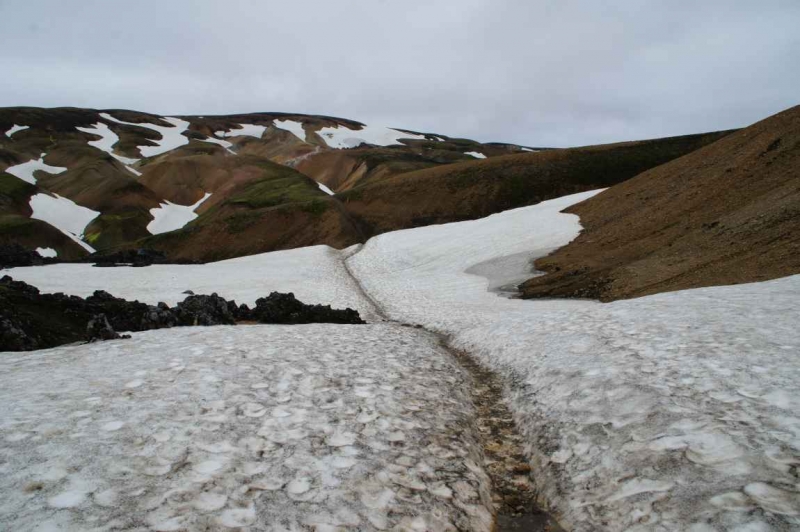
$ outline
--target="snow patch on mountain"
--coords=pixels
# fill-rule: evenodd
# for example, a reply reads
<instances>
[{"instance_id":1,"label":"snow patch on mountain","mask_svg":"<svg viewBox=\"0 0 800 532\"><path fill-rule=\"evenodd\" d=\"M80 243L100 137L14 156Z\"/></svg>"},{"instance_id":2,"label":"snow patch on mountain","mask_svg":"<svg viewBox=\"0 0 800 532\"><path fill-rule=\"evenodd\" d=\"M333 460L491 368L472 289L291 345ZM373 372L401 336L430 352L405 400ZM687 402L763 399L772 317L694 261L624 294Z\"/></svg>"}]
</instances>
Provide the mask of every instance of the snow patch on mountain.
<instances>
[{"instance_id":1,"label":"snow patch on mountain","mask_svg":"<svg viewBox=\"0 0 800 532\"><path fill-rule=\"evenodd\" d=\"M273 123L277 128L285 130L290 132L296 136L300 141L306 142L306 133L301 122L294 121L290 120L275 120Z\"/></svg>"},{"instance_id":2,"label":"snow patch on mountain","mask_svg":"<svg viewBox=\"0 0 800 532\"><path fill-rule=\"evenodd\" d=\"M317 182L317 184L320 190L321 190L327 194L331 195L335 195L335 191L334 193L330 188L325 185L321 183Z\"/></svg>"},{"instance_id":3,"label":"snow patch on mountain","mask_svg":"<svg viewBox=\"0 0 800 532\"><path fill-rule=\"evenodd\" d=\"M469 155L475 158L480 159L487 159L486 155L483 154L479 152L472 151L470 152L465 152L465 155Z\"/></svg>"},{"instance_id":4,"label":"snow patch on mountain","mask_svg":"<svg viewBox=\"0 0 800 532\"><path fill-rule=\"evenodd\" d=\"M39 160L31 160L25 163L8 167L4 171L31 184L36 184L37 180L34 173L39 170L55 175L68 171L66 167L59 167L47 165L44 160L46 153L41 153Z\"/></svg>"},{"instance_id":5,"label":"snow patch on mountain","mask_svg":"<svg viewBox=\"0 0 800 532\"><path fill-rule=\"evenodd\" d=\"M140 162L140 159L130 158L119 155L113 152L113 147L119 140L118 135L111 130L107 124L101 122L97 122L90 127L83 127L75 126L80 131L102 137L98 140L88 142L89 145L97 148L107 153L117 160L121 162L129 171L135 175L140 176L140 172L128 166Z\"/></svg>"},{"instance_id":6,"label":"snow patch on mountain","mask_svg":"<svg viewBox=\"0 0 800 532\"><path fill-rule=\"evenodd\" d=\"M70 200L57 194L51 195L44 193L40 193L31 197L29 205L32 210L31 218L43 221L53 226L91 253L95 251L91 246L82 240L86 226L100 214L100 212L81 206Z\"/></svg>"},{"instance_id":7,"label":"snow patch on mountain","mask_svg":"<svg viewBox=\"0 0 800 532\"><path fill-rule=\"evenodd\" d=\"M221 137L249 136L261 139L267 127L265 126L250 124L238 124L240 128L227 131L222 130L214 132L216 136Z\"/></svg>"},{"instance_id":8,"label":"snow patch on mountain","mask_svg":"<svg viewBox=\"0 0 800 532\"><path fill-rule=\"evenodd\" d=\"M14 124L11 128L6 131L5 134L8 138L10 138L16 133L20 131L22 131L26 129L29 129L29 126L22 125L18 125Z\"/></svg>"},{"instance_id":9,"label":"snow patch on mountain","mask_svg":"<svg viewBox=\"0 0 800 532\"><path fill-rule=\"evenodd\" d=\"M46 247L37 247L35 251L42 257L47 258L55 258L58 254L56 250L52 248Z\"/></svg>"},{"instance_id":10,"label":"snow patch on mountain","mask_svg":"<svg viewBox=\"0 0 800 532\"><path fill-rule=\"evenodd\" d=\"M186 206L173 203L165 200L159 207L150 209L150 213L153 219L147 226L147 230L154 235L174 231L180 229L199 216L194 211L205 201L211 196L211 193L205 193L205 195L193 205Z\"/></svg>"},{"instance_id":11,"label":"snow patch on mountain","mask_svg":"<svg viewBox=\"0 0 800 532\"><path fill-rule=\"evenodd\" d=\"M235 152L230 148L234 145L231 142L220 139L213 137L208 137L204 139L199 139L203 142L205 142L219 145L226 149L230 153L235 155Z\"/></svg>"},{"instance_id":12,"label":"snow patch on mountain","mask_svg":"<svg viewBox=\"0 0 800 532\"><path fill-rule=\"evenodd\" d=\"M421 140L425 140L425 136L408 133L389 128L376 126L364 126L358 130L354 130L342 125L331 127L323 127L316 132L326 143L330 148L341 149L353 148L363 144L368 144L380 146L386 146L398 144L401 139Z\"/></svg>"},{"instance_id":13,"label":"snow patch on mountain","mask_svg":"<svg viewBox=\"0 0 800 532\"><path fill-rule=\"evenodd\" d=\"M800 366L797 361L800 343L795 317L800 313L800 275L762 283L681 291L606 304L574 300L511 300L486 290L492 280L465 272L477 264L537 249L542 254L573 239L580 230L578 217L559 211L595 193L584 193L498 214L480 220L386 233L372 239L347 262L370 296L394 319L426 326L449 337L454 348L467 351L505 378L511 410L529 445L538 491L573 530L790 530L800 527L800 503L794 466L800 463ZM503 272L512 277L531 270L528 262L517 272Z\"/></svg>"},{"instance_id":14,"label":"snow patch on mountain","mask_svg":"<svg viewBox=\"0 0 800 532\"><path fill-rule=\"evenodd\" d=\"M311 325L271 325L195 327L134 333L132 339L63 347L31 353L3 353L0 359L0 454L4 457L0 479L0 529L7 530L144 530L222 530L230 527L263 530L433 530L489 531L492 523L488 479L482 467L467 374L428 335L396 325Z\"/></svg>"},{"instance_id":15,"label":"snow patch on mountain","mask_svg":"<svg viewBox=\"0 0 800 532\"><path fill-rule=\"evenodd\" d=\"M155 131L161 134L162 138L154 141L157 145L153 146L147 145L137 147L143 157L153 157L173 150L189 143L189 139L182 133L187 130L190 124L189 122L181 119L170 117L163 117L160 119L173 125L171 126L165 126L147 123L132 123L123 121L115 118L107 113L100 113L101 118L125 125L141 127Z\"/></svg>"}]
</instances>

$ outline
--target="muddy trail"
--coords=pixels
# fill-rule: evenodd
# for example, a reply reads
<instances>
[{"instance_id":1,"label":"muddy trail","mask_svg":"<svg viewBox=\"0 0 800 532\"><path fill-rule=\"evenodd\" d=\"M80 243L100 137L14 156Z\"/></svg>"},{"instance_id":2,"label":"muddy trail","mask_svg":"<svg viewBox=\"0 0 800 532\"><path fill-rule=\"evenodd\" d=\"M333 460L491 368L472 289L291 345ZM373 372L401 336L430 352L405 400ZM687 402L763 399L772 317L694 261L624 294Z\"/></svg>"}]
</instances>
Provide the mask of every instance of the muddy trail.
<instances>
[{"instance_id":1,"label":"muddy trail","mask_svg":"<svg viewBox=\"0 0 800 532\"><path fill-rule=\"evenodd\" d=\"M407 327L413 327L435 338L441 349L449 353L470 376L472 384L470 394L475 409L477 432L484 456L484 467L491 481L492 495L495 515L494 532L564 532L556 520L539 506L531 476L532 471L523 449L524 440L518 431L512 415L503 397L503 385L500 377L477 361L468 353L452 348L447 337L416 324L405 323L389 318L378 303L364 288L348 266L347 259L358 253L360 249L343 260L344 267L362 296L373 305L375 315L379 320Z\"/></svg>"}]
</instances>

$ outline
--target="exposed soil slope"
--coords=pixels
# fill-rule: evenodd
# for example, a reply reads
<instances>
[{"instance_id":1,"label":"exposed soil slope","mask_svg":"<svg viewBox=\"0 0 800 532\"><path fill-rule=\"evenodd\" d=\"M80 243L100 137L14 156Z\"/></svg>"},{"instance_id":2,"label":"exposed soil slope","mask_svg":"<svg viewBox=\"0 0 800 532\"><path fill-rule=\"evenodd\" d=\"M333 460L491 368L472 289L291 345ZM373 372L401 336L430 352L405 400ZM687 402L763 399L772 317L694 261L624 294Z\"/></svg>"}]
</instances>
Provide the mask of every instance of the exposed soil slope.
<instances>
[{"instance_id":1,"label":"exposed soil slope","mask_svg":"<svg viewBox=\"0 0 800 532\"><path fill-rule=\"evenodd\" d=\"M536 261L536 268L549 273L522 284L523 297L590 297L608 301L688 288L759 281L800 273L800 109L799 105L728 136L700 150L653 169L567 210L580 216L584 231L576 240L551 255Z\"/></svg>"},{"instance_id":2,"label":"exposed soil slope","mask_svg":"<svg viewBox=\"0 0 800 532\"><path fill-rule=\"evenodd\" d=\"M725 136L730 132L712 133L562 150L551 150L490 158L485 160L459 163L389 177L375 184L358 187L338 195L348 211L358 222L364 232L370 236L393 230L483 217L500 211L532 204L548 199L588 190L612 186L651 168L695 150Z\"/></svg>"}]
</instances>

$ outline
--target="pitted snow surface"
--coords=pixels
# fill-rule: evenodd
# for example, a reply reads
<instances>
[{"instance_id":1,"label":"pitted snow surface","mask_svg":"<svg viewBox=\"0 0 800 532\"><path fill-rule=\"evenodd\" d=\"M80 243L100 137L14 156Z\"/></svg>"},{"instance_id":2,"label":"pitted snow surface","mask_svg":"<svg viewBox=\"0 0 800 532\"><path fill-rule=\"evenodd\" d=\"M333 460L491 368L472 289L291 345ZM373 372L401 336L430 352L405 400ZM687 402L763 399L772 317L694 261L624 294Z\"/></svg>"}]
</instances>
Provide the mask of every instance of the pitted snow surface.
<instances>
[{"instance_id":1,"label":"pitted snow surface","mask_svg":"<svg viewBox=\"0 0 800 532\"><path fill-rule=\"evenodd\" d=\"M189 143L189 139L182 133L187 130L190 124L189 122L181 119L170 117L164 117L160 119L172 125L166 126L147 123L132 123L123 121L115 118L107 113L100 113L101 118L125 125L141 127L155 131L161 134L162 138L154 141L155 146L148 145L138 146L139 151L143 157L153 157L170 151Z\"/></svg>"},{"instance_id":2,"label":"pitted snow surface","mask_svg":"<svg viewBox=\"0 0 800 532\"><path fill-rule=\"evenodd\" d=\"M95 250L88 244L82 240L84 231L87 225L101 213L80 205L57 194L51 195L44 193L40 193L31 197L29 204L32 211L31 218L41 220L53 226L91 253Z\"/></svg>"},{"instance_id":3,"label":"pitted snow surface","mask_svg":"<svg viewBox=\"0 0 800 532\"><path fill-rule=\"evenodd\" d=\"M141 159L129 158L114 153L113 147L119 140L118 135L111 130L106 123L98 122L91 127L75 127L80 131L102 137L98 140L88 142L89 145L97 148L107 153L125 165L126 169L135 175L140 176L140 172L129 166L138 162Z\"/></svg>"},{"instance_id":4,"label":"pitted snow surface","mask_svg":"<svg viewBox=\"0 0 800 532\"><path fill-rule=\"evenodd\" d=\"M312 304L329 304L336 308L350 307L359 311L366 320L375 316L372 305L360 295L357 286L343 267L342 258L353 252L356 248L339 251L326 246L313 246L244 257L200 265L154 265L144 268L95 268L88 264L57 264L48 266L15 268L8 271L13 278L30 283L44 292L59 292L87 297L97 290L105 290L118 297L155 304L162 300L172 306L186 298L184 291L191 290L198 295L217 292L226 298L252 306L258 298L267 296L271 291L292 292L303 302Z\"/></svg>"},{"instance_id":5,"label":"pitted snow surface","mask_svg":"<svg viewBox=\"0 0 800 532\"><path fill-rule=\"evenodd\" d=\"M47 165L44 161L46 153L41 153L39 160L31 160L25 163L8 167L3 171L31 184L36 184L37 180L34 174L35 171L42 171L56 175L67 171L67 167L59 167Z\"/></svg>"},{"instance_id":6,"label":"pitted snow surface","mask_svg":"<svg viewBox=\"0 0 800 532\"><path fill-rule=\"evenodd\" d=\"M398 144L401 139L410 139L425 140L425 136L408 133L389 128L376 126L364 126L360 129L354 130L342 125L332 127L325 127L318 130L317 134L326 142L329 147L338 149L353 148L363 144L370 144L380 146L386 146Z\"/></svg>"},{"instance_id":7,"label":"pitted snow surface","mask_svg":"<svg viewBox=\"0 0 800 532\"><path fill-rule=\"evenodd\" d=\"M306 142L306 133L301 122L289 120L275 120L273 123L277 128L285 130L290 132L296 136L300 141Z\"/></svg>"},{"instance_id":8,"label":"pitted snow surface","mask_svg":"<svg viewBox=\"0 0 800 532\"><path fill-rule=\"evenodd\" d=\"M468 378L451 357L418 331L394 325L312 325L294 326L197 327L137 333L133 339L58 348L34 353L4 353L0 360L0 471L0 530L222 530L244 526L256 530L455 530L488 531L491 526L490 501L472 421L472 406L467 393Z\"/></svg>"},{"instance_id":9,"label":"pitted snow surface","mask_svg":"<svg viewBox=\"0 0 800 532\"><path fill-rule=\"evenodd\" d=\"M394 232L373 238L347 263L369 293L391 318L423 325L451 336L453 346L471 353L506 378L511 409L530 446L535 478L541 495L550 502L572 530L800 530L800 486L796 478L800 460L800 334L800 276L761 283L683 291L606 304L587 301L539 300L509 300L486 290L493 281L465 271L488 262L528 268L529 264L501 260L531 250L544 250L565 244L579 232L578 217L558 211L589 196L590 192L503 213L480 220Z\"/></svg>"},{"instance_id":10,"label":"pitted snow surface","mask_svg":"<svg viewBox=\"0 0 800 532\"><path fill-rule=\"evenodd\" d=\"M180 205L167 201L161 203L159 207L151 209L149 211L153 219L147 226L147 230L153 235L177 230L182 228L187 224L199 216L194 212L199 206L211 196L211 193L205 193L203 197L194 204L188 206Z\"/></svg>"}]
</instances>

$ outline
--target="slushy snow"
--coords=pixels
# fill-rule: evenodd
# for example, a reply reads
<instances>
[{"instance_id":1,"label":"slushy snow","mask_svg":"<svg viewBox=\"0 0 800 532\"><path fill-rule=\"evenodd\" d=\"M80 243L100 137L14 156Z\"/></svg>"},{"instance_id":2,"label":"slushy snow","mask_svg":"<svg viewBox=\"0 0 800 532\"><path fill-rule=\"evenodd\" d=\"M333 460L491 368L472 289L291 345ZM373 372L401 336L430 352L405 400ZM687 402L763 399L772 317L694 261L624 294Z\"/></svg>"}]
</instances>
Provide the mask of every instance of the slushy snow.
<instances>
[{"instance_id":1,"label":"slushy snow","mask_svg":"<svg viewBox=\"0 0 800 532\"><path fill-rule=\"evenodd\" d=\"M203 197L194 204L187 206L179 205L165 200L159 207L150 209L150 213L153 219L147 226L147 230L152 234L159 234L180 229L199 216L194 212L199 206L211 196L211 193L205 193Z\"/></svg>"},{"instance_id":2,"label":"slushy snow","mask_svg":"<svg viewBox=\"0 0 800 532\"><path fill-rule=\"evenodd\" d=\"M491 504L469 396L469 376L429 337L399 325L315 325L191 327L135 333L132 339L64 347L32 353L3 353L0 359L0 467L0 529L17 531L48 529L70 531L99 530L223 530L244 527L254 530L491 530Z\"/></svg>"},{"instance_id":3,"label":"slushy snow","mask_svg":"<svg viewBox=\"0 0 800 532\"><path fill-rule=\"evenodd\" d=\"M119 155L113 152L113 147L119 140L118 135L111 130L108 125L102 122L98 122L90 127L75 127L80 131L101 137L99 140L89 141L88 144L101 150L107 153L120 162L133 174L138 176L142 175L139 171L129 166L136 163L141 159L130 158Z\"/></svg>"},{"instance_id":4,"label":"slushy snow","mask_svg":"<svg viewBox=\"0 0 800 532\"><path fill-rule=\"evenodd\" d=\"M480 159L487 159L486 155L483 154L479 152L472 151L470 152L465 152L465 155L469 155L475 158Z\"/></svg>"},{"instance_id":5,"label":"slushy snow","mask_svg":"<svg viewBox=\"0 0 800 532\"><path fill-rule=\"evenodd\" d=\"M44 161L45 153L41 153L39 160L31 160L25 163L8 167L3 171L31 184L36 184L37 180L34 174L37 171L43 171L55 175L68 171L66 167L59 167L47 165Z\"/></svg>"},{"instance_id":6,"label":"slushy snow","mask_svg":"<svg viewBox=\"0 0 800 532\"><path fill-rule=\"evenodd\" d=\"M326 143L330 148L340 149L353 148L363 144L368 144L380 146L386 146L398 144L401 139L425 140L425 136L408 133L384 127L374 126L364 126L360 129L354 130L342 125L332 127L324 127L316 132Z\"/></svg>"},{"instance_id":7,"label":"slushy snow","mask_svg":"<svg viewBox=\"0 0 800 532\"><path fill-rule=\"evenodd\" d=\"M306 142L306 133L301 122L294 121L290 120L275 120L273 123L277 128L285 130L290 132L296 136L300 141Z\"/></svg>"},{"instance_id":8,"label":"slushy snow","mask_svg":"<svg viewBox=\"0 0 800 532\"><path fill-rule=\"evenodd\" d=\"M10 138L16 133L20 131L22 131L26 129L29 129L29 126L22 125L18 125L14 124L11 128L6 131L5 134L8 138Z\"/></svg>"},{"instance_id":9,"label":"slushy snow","mask_svg":"<svg viewBox=\"0 0 800 532\"><path fill-rule=\"evenodd\" d=\"M250 124L239 124L239 129L232 129L228 131L219 131L215 132L215 136L222 137L251 136L260 139L263 135L267 127L265 126Z\"/></svg>"},{"instance_id":10,"label":"slushy snow","mask_svg":"<svg viewBox=\"0 0 800 532\"><path fill-rule=\"evenodd\" d=\"M91 246L82 240L86 226L101 213L77 204L67 198L55 194L39 193L31 197L29 204L32 210L31 218L43 221L53 226L91 253L95 251Z\"/></svg>"},{"instance_id":11,"label":"slushy snow","mask_svg":"<svg viewBox=\"0 0 800 532\"><path fill-rule=\"evenodd\" d=\"M187 130L190 124L189 122L181 119L170 117L163 117L160 119L172 125L166 126L147 123L132 123L123 121L115 118L107 113L100 113L101 117L107 120L121 124L149 129L158 132L163 138L153 141L157 145L153 146L150 145L138 146L139 151L143 157L153 157L173 150L189 143L189 139L182 133Z\"/></svg>"}]
</instances>

